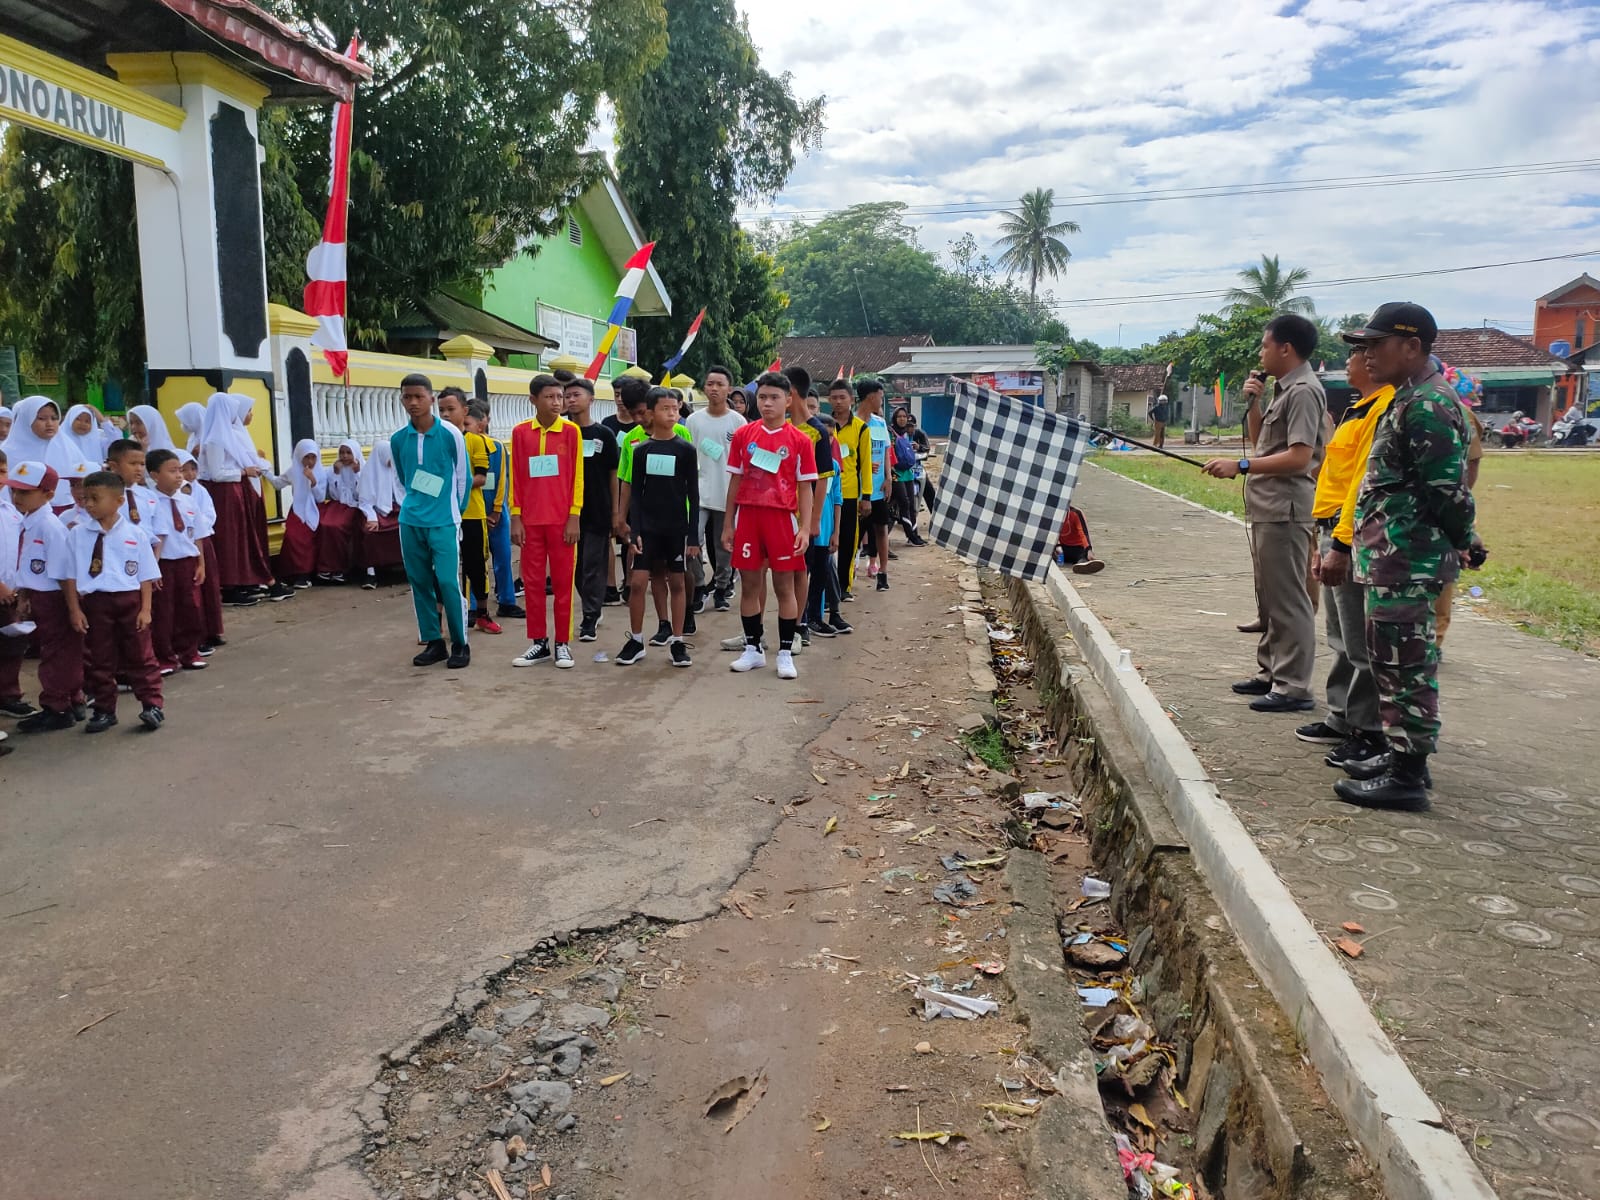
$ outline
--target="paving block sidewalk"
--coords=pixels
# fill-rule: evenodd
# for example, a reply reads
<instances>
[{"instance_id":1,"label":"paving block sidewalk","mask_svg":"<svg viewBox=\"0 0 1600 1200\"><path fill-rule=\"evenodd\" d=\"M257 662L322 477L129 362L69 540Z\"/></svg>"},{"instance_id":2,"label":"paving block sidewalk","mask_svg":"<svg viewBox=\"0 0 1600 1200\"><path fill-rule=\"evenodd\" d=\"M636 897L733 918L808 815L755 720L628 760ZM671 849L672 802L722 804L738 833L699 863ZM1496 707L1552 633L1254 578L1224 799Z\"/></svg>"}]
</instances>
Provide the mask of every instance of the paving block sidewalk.
<instances>
[{"instance_id":1,"label":"paving block sidewalk","mask_svg":"<svg viewBox=\"0 0 1600 1200\"><path fill-rule=\"evenodd\" d=\"M1257 715L1228 685L1254 673L1255 638L1233 628L1255 616L1249 552L1241 524L1092 466L1085 471L1073 499L1085 510L1105 573L1072 582L1134 662L1314 925L1337 938L1341 922L1358 921L1368 932L1366 952L1346 967L1414 1073L1505 1200L1600 1197L1600 715L1600 664L1458 608L1440 675L1444 726L1431 813L1369 813L1338 802L1331 789L1338 774L1320 761L1327 749L1298 742L1293 727L1320 715ZM1318 693L1328 667L1319 639Z\"/></svg>"}]
</instances>

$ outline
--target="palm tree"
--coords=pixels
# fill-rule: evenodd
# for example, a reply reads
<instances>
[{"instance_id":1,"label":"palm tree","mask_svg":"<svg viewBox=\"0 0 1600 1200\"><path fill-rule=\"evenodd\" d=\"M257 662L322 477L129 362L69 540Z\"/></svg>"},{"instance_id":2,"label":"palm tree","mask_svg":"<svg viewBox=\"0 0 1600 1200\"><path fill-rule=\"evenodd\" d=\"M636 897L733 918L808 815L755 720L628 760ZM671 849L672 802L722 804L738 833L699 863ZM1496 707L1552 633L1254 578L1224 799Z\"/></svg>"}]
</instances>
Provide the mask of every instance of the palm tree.
<instances>
[{"instance_id":1,"label":"palm tree","mask_svg":"<svg viewBox=\"0 0 1600 1200\"><path fill-rule=\"evenodd\" d=\"M1040 276L1055 276L1064 270L1072 255L1060 236L1066 234L1077 234L1082 230L1074 221L1053 222L1053 189L1035 189L1021 197L1019 211L1005 213L998 245L1003 248L998 265L1009 273L1025 272L1029 276L1031 298L1035 299Z\"/></svg>"},{"instance_id":2,"label":"palm tree","mask_svg":"<svg viewBox=\"0 0 1600 1200\"><path fill-rule=\"evenodd\" d=\"M1308 297L1294 295L1300 286L1310 279L1310 271L1304 268L1282 269L1278 256L1269 257L1262 255L1260 266L1253 266L1238 273L1238 278L1247 286L1231 289L1225 296L1225 300L1234 307L1267 309L1276 312L1288 312L1310 315L1314 313L1314 302Z\"/></svg>"}]
</instances>

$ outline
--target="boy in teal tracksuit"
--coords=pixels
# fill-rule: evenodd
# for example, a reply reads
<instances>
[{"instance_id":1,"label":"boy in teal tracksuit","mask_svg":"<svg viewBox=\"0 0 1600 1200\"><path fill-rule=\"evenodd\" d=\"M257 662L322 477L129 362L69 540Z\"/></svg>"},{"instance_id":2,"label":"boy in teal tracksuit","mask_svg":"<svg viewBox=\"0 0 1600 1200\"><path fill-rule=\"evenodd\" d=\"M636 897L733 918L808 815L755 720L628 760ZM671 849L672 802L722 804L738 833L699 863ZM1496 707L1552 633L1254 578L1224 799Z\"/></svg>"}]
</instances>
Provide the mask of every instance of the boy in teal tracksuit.
<instances>
[{"instance_id":1,"label":"boy in teal tracksuit","mask_svg":"<svg viewBox=\"0 0 1600 1200\"><path fill-rule=\"evenodd\" d=\"M465 626L465 602L460 589L459 536L461 514L467 498L469 477L466 447L461 433L436 415L433 387L426 376L412 373L402 381L401 400L410 422L390 437L394 466L405 489L399 519L403 563L411 586L419 633L425 645L412 662L419 667L447 660L448 669L464 668L471 662ZM451 638L448 653L441 632L439 615L442 608Z\"/></svg>"}]
</instances>

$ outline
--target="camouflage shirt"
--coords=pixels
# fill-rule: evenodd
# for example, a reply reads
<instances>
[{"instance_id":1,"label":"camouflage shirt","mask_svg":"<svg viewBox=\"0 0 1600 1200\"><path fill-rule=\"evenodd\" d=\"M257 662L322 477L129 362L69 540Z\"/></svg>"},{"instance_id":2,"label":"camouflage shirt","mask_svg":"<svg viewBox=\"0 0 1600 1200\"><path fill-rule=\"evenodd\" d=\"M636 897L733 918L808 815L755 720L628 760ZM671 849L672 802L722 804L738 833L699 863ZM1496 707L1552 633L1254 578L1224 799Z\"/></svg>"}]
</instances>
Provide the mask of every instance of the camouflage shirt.
<instances>
[{"instance_id":1,"label":"camouflage shirt","mask_svg":"<svg viewBox=\"0 0 1600 1200\"><path fill-rule=\"evenodd\" d=\"M1470 546L1475 512L1465 475L1468 438L1463 410L1437 371L1417 382L1401 387L1377 426L1356 508L1354 546L1355 579L1364 584L1389 587L1429 581L1449 582L1460 573L1457 552Z\"/></svg>"}]
</instances>

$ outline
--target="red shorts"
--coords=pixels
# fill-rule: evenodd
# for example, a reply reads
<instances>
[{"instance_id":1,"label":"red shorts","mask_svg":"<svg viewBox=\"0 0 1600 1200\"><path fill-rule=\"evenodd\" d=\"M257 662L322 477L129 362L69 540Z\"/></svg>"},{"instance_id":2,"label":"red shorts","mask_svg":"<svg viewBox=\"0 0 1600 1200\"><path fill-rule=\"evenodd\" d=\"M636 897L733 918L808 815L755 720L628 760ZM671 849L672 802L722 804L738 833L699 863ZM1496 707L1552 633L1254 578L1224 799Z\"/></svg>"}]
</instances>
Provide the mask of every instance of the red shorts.
<instances>
[{"instance_id":1,"label":"red shorts","mask_svg":"<svg viewBox=\"0 0 1600 1200\"><path fill-rule=\"evenodd\" d=\"M799 572L805 570L804 553L796 554L794 548L798 525L797 514L777 508L739 506L736 516L733 537L732 565L735 570L754 571L769 566L775 572Z\"/></svg>"}]
</instances>

